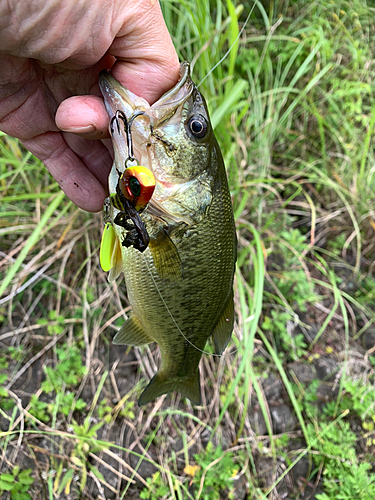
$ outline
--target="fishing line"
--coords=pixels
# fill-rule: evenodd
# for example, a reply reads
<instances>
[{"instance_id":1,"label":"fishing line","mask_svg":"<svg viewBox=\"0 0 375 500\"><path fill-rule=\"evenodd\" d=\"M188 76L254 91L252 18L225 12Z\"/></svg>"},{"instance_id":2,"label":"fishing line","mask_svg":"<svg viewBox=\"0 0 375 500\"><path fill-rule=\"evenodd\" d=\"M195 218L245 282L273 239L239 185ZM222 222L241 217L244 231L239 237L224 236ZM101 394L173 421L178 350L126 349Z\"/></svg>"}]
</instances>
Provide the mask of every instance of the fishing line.
<instances>
[{"instance_id":1,"label":"fishing line","mask_svg":"<svg viewBox=\"0 0 375 500\"><path fill-rule=\"evenodd\" d=\"M219 354L213 353L200 349L191 342L184 334L178 325L173 316L170 310L161 293L154 277L149 267L147 260L143 255L143 259L145 263L152 280L157 291L164 305L174 324L179 332L186 341L194 348L200 352L204 354L211 355L215 357L223 357L229 354L233 354L239 350L237 348L233 351L223 354Z\"/></svg>"},{"instance_id":2,"label":"fishing line","mask_svg":"<svg viewBox=\"0 0 375 500\"><path fill-rule=\"evenodd\" d=\"M255 1L252 8L245 21L243 26L239 32L236 38L228 50L224 55L213 67L207 74L200 82L197 86L198 89L200 85L201 85L214 70L221 64L230 53L234 46L236 44L243 32L257 3L257 1Z\"/></svg>"}]
</instances>

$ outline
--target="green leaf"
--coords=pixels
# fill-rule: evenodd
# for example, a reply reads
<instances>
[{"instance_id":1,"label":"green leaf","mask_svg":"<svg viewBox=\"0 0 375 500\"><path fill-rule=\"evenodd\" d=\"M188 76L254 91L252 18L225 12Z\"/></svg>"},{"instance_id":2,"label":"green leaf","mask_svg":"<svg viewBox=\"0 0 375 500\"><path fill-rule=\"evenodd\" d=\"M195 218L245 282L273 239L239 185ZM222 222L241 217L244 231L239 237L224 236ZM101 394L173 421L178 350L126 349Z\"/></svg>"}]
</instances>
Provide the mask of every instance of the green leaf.
<instances>
[{"instance_id":1,"label":"green leaf","mask_svg":"<svg viewBox=\"0 0 375 500\"><path fill-rule=\"evenodd\" d=\"M8 397L8 392L5 388L1 387L0 388L0 397Z\"/></svg>"},{"instance_id":2,"label":"green leaf","mask_svg":"<svg viewBox=\"0 0 375 500\"><path fill-rule=\"evenodd\" d=\"M1 490L5 491L9 491L13 490L14 486L14 483L6 482L0 479L0 492Z\"/></svg>"},{"instance_id":3,"label":"green leaf","mask_svg":"<svg viewBox=\"0 0 375 500\"><path fill-rule=\"evenodd\" d=\"M15 477L14 476L10 474L4 473L5 474L1 474L0 479L1 480L6 482L10 482L11 483L15 481Z\"/></svg>"},{"instance_id":4,"label":"green leaf","mask_svg":"<svg viewBox=\"0 0 375 500\"><path fill-rule=\"evenodd\" d=\"M213 129L223 120L226 115L232 112L234 107L237 106L241 98L245 91L248 87L248 81L239 78L231 89L230 93L222 103L215 110L211 115L211 121Z\"/></svg>"},{"instance_id":5,"label":"green leaf","mask_svg":"<svg viewBox=\"0 0 375 500\"><path fill-rule=\"evenodd\" d=\"M31 469L27 469L22 471L21 471L18 477L19 482L23 484L28 485L33 484L34 480L34 478L30 477L30 475L32 471Z\"/></svg>"},{"instance_id":6,"label":"green leaf","mask_svg":"<svg viewBox=\"0 0 375 500\"><path fill-rule=\"evenodd\" d=\"M63 477L60 483L57 493L60 495L65 487L66 487L66 485L72 481L74 474L74 469L69 469Z\"/></svg>"},{"instance_id":7,"label":"green leaf","mask_svg":"<svg viewBox=\"0 0 375 500\"><path fill-rule=\"evenodd\" d=\"M76 401L75 407L76 408L74 409L79 411L83 409L87 406L86 402L80 398Z\"/></svg>"},{"instance_id":8,"label":"green leaf","mask_svg":"<svg viewBox=\"0 0 375 500\"><path fill-rule=\"evenodd\" d=\"M7 368L9 363L7 362L6 358L2 357L0 357L0 369L5 369ZM0 322L1 324L1 320L0 318Z\"/></svg>"},{"instance_id":9,"label":"green leaf","mask_svg":"<svg viewBox=\"0 0 375 500\"><path fill-rule=\"evenodd\" d=\"M48 314L50 319L51 320L55 320L57 315L57 312L54 310L50 310Z\"/></svg>"},{"instance_id":10,"label":"green leaf","mask_svg":"<svg viewBox=\"0 0 375 500\"><path fill-rule=\"evenodd\" d=\"M25 492L21 492L23 493L12 493L12 500L31 500L32 498L30 494Z\"/></svg>"},{"instance_id":11,"label":"green leaf","mask_svg":"<svg viewBox=\"0 0 375 500\"><path fill-rule=\"evenodd\" d=\"M89 468L97 478L104 481L104 477L96 467L90 464L88 464Z\"/></svg>"}]
</instances>

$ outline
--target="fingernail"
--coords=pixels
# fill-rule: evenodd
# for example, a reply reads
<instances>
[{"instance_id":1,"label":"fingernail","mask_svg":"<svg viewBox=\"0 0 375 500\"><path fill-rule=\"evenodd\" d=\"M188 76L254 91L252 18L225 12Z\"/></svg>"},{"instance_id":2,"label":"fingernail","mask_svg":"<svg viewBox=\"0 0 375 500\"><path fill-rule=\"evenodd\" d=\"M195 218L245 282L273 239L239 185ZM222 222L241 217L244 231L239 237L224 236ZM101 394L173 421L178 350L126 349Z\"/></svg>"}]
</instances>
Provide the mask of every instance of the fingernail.
<instances>
[{"instance_id":1,"label":"fingernail","mask_svg":"<svg viewBox=\"0 0 375 500\"><path fill-rule=\"evenodd\" d=\"M96 131L96 127L93 126L95 125L87 125L89 126L76 127L64 128L66 129L61 129L62 131L67 132L78 134L90 134Z\"/></svg>"}]
</instances>

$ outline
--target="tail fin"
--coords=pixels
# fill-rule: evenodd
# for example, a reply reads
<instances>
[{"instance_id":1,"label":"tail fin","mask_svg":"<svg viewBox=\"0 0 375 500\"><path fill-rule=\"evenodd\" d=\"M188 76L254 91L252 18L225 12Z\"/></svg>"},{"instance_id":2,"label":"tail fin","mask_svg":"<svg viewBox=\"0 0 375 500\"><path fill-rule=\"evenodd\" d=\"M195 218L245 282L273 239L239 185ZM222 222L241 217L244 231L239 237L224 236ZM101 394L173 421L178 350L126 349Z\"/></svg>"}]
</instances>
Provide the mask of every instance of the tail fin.
<instances>
[{"instance_id":1,"label":"tail fin","mask_svg":"<svg viewBox=\"0 0 375 500\"><path fill-rule=\"evenodd\" d=\"M170 378L166 372L159 372L153 377L148 385L141 395L138 401L139 406L144 405L154 400L161 395L174 391L178 391L184 396L190 399L194 404L199 405L201 402L201 395L199 377L199 370L197 370L196 374L188 378L186 377L176 377Z\"/></svg>"}]
</instances>

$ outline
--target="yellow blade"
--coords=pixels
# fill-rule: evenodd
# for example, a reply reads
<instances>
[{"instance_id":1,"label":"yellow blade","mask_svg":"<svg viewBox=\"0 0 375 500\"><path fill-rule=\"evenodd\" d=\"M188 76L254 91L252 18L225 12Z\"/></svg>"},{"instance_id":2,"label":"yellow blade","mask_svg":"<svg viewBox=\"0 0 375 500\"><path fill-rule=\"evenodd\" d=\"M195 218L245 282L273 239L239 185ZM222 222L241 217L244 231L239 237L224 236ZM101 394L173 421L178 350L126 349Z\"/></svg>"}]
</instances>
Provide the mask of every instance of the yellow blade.
<instances>
[{"instance_id":1,"label":"yellow blade","mask_svg":"<svg viewBox=\"0 0 375 500\"><path fill-rule=\"evenodd\" d=\"M102 237L100 249L100 264L104 272L110 271L111 267L111 259L116 240L116 235L114 229L110 223L107 223L105 226Z\"/></svg>"}]
</instances>

